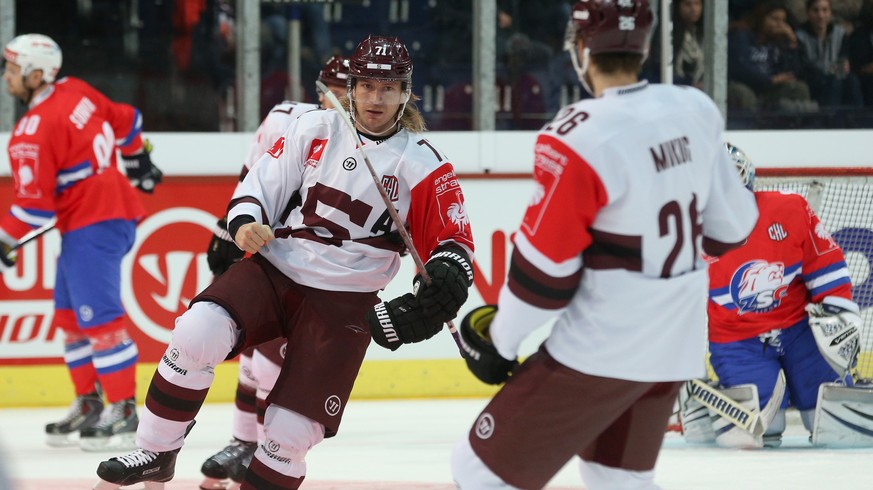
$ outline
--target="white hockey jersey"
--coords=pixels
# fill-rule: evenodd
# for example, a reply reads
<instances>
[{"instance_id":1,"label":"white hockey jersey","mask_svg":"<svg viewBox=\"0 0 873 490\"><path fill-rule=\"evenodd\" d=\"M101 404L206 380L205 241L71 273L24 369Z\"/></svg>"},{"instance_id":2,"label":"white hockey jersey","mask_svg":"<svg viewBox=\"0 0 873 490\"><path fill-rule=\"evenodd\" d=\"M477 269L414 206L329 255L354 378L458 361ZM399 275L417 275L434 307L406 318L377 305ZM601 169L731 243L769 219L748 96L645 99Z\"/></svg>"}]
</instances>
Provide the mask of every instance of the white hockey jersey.
<instances>
[{"instance_id":1,"label":"white hockey jersey","mask_svg":"<svg viewBox=\"0 0 873 490\"><path fill-rule=\"evenodd\" d=\"M350 132L335 110L310 111L300 116L254 165L235 191L229 210L229 221L243 214L251 216L259 223L270 225L276 238L259 252L285 274L299 284L327 290L368 292L382 290L399 270L401 244L395 226ZM406 227L420 256L426 260L438 245L453 241L472 254L474 250L472 235L461 189L450 162L421 135L404 129L382 142L364 141L364 148L377 176Z\"/></svg>"},{"instance_id":2,"label":"white hockey jersey","mask_svg":"<svg viewBox=\"0 0 873 490\"><path fill-rule=\"evenodd\" d=\"M502 356L516 358L520 341L547 320L559 315L545 346L550 354L564 365L590 375L640 381L685 380L703 375L706 341L707 268L700 251L717 255L740 243L749 235L758 218L753 194L743 187L722 143L723 118L708 97L697 89L644 83L609 89L599 98L580 101L561 110L554 120L540 131L535 148L535 192L516 237L508 281L499 294L499 311L491 327L491 337Z\"/></svg>"}]
</instances>

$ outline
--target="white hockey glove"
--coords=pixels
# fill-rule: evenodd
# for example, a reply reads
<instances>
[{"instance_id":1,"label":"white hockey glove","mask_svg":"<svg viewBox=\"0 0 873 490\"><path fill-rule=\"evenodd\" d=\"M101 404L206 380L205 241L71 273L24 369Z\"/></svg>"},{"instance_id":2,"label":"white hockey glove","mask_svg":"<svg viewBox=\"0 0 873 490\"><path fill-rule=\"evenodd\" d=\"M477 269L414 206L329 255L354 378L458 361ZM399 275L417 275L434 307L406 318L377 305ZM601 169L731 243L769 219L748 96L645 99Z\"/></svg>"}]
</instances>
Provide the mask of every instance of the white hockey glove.
<instances>
[{"instance_id":1,"label":"white hockey glove","mask_svg":"<svg viewBox=\"0 0 873 490\"><path fill-rule=\"evenodd\" d=\"M822 302L817 304L813 303L807 304L806 310L809 315L809 324L820 352L829 365L842 377L855 365L859 351L860 329L862 322L858 305L852 301L842 298L829 296L824 298Z\"/></svg>"}]
</instances>

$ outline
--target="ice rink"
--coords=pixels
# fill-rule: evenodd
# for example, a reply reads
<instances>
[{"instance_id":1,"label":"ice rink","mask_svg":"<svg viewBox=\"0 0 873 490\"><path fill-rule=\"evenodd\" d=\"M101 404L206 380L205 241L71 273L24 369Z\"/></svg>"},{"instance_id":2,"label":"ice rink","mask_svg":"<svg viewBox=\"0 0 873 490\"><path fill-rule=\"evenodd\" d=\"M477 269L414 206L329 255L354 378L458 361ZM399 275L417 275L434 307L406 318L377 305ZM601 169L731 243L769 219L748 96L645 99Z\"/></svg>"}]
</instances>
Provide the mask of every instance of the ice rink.
<instances>
[{"instance_id":1,"label":"ice rink","mask_svg":"<svg viewBox=\"0 0 873 490\"><path fill-rule=\"evenodd\" d=\"M301 489L316 490L453 490L449 462L451 446L465 434L487 400L469 400L365 401L353 400L348 407L339 435L317 446L308 456L308 476ZM743 451L688 446L677 435L667 435L658 464L656 481L665 489L687 490L750 489L774 490L791 489L873 489L873 449L824 450L811 447L802 428L791 424L782 448L775 450ZM66 408L0 410L0 442L3 463L12 474L14 490L90 489L97 480L95 470L99 462L115 453L85 453L77 448L48 448L43 441L43 425L64 415ZM202 409L195 426L177 460L176 477L166 488L196 490L200 480L199 468L203 461L226 444L230 438L231 404L207 404ZM585 489L572 462L553 479L548 489Z\"/></svg>"}]
</instances>

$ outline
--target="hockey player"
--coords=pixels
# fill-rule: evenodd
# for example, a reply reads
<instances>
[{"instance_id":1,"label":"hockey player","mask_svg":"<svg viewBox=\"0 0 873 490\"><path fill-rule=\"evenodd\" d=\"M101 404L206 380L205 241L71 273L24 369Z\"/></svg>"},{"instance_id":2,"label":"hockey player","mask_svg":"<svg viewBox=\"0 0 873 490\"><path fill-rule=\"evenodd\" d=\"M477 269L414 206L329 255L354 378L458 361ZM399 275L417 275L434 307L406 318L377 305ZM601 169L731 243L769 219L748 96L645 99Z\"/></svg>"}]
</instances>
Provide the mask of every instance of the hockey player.
<instances>
[{"instance_id":1,"label":"hockey player","mask_svg":"<svg viewBox=\"0 0 873 490\"><path fill-rule=\"evenodd\" d=\"M763 422L761 433L745 430L721 417L715 417L717 430L713 431L711 419L698 401L693 398L683 405L683 427L686 438L694 442L714 442L725 447L779 447L785 426L785 410L790 404L799 410L804 426L812 432L819 421L814 419L821 385L838 381L845 386L853 383L849 371L857 353L861 324L859 306L852 300L850 278L843 253L804 198L798 194L757 190L754 194L760 213L760 219L745 245L719 257L709 258L710 287L708 308L710 362L722 388L751 412L772 413ZM752 190L755 173L754 164L740 149L728 143L728 151L745 185ZM784 373L785 390L779 385L780 370ZM701 416L692 416L695 408ZM764 411L769 404L774 410Z\"/></svg>"},{"instance_id":2,"label":"hockey player","mask_svg":"<svg viewBox=\"0 0 873 490\"><path fill-rule=\"evenodd\" d=\"M347 95L357 134L352 134L338 111L312 111L300 116L253 167L234 194L229 207L229 233L243 250L254 255L233 265L192 301L190 309L177 319L173 337L151 383L137 436L138 451L102 462L96 471L104 481L98 488L114 488L143 481L164 482L173 478L176 455L213 379L213 366L250 346L282 337L288 341L282 370L269 397L264 422L265 443L257 448L241 489L298 488L306 475L305 457L310 448L337 433L348 398L370 340L388 349L430 338L442 329L444 322L456 316L472 283L473 240L462 193L450 161L421 135L425 123L411 100L412 63L405 45L396 38L370 36L358 45L351 59ZM420 256L429 258L425 267L432 281L426 285L417 280L417 296L409 293L382 304L376 294L397 274L402 246L396 239L397 227L356 147L363 144L371 163Z\"/></svg>"},{"instance_id":3,"label":"hockey player","mask_svg":"<svg viewBox=\"0 0 873 490\"><path fill-rule=\"evenodd\" d=\"M21 100L28 108L14 128L8 148L16 195L10 210L0 218L0 268L15 268L15 258L7 253L25 233L55 220L62 239L54 291L54 324L64 332L64 357L77 395L66 418L45 426L48 445L61 446L78 443L84 450L121 449L132 447L138 418L135 409L135 371L138 349L128 333L120 293L121 262L134 243L136 222L144 217L144 209L130 182L135 183L140 190L151 193L162 175L152 164L141 137L142 118L136 107L112 101L83 81L72 77L57 79L62 60L61 50L51 38L38 34L23 34L12 39L4 48L5 70L3 76L9 94ZM120 149L130 183L117 168L116 151ZM104 409L103 393L110 406Z\"/></svg>"},{"instance_id":4,"label":"hockey player","mask_svg":"<svg viewBox=\"0 0 873 490\"><path fill-rule=\"evenodd\" d=\"M248 349L240 354L238 382L233 413L233 438L227 446L206 460L200 469L206 478L200 488L205 490L222 489L229 485L228 478L236 482L241 482L263 431L263 417L266 406L266 397L277 379L284 356L285 338L280 338ZM320 107L329 109L333 106L324 95L319 92L319 105L288 101L282 102L273 107L258 129L245 160L240 176L241 182L254 164L300 115ZM227 218L221 218L207 249L207 260L213 275L218 276L243 257L244 253L232 240L227 232ZM325 63L318 77L338 98L345 97L348 76L348 60L341 56L333 56Z\"/></svg>"},{"instance_id":5,"label":"hockey player","mask_svg":"<svg viewBox=\"0 0 873 490\"><path fill-rule=\"evenodd\" d=\"M461 323L465 359L471 372L486 383L507 383L483 410L470 431L453 449L452 472L459 489L540 489L573 457L579 455L581 475L588 489L654 489L654 466L681 381L702 374L701 356L705 353L706 264L697 251L718 255L742 243L758 218L752 196L743 188L722 146L723 119L710 98L695 88L648 84L637 76L647 52L653 17L648 0L590 0L573 4L568 31L568 48L583 84L593 97L565 107L538 133L534 158L535 191L515 239L509 272L497 306L486 305L470 312ZM557 320L540 350L518 365L519 345L531 332L552 318Z\"/></svg>"}]
</instances>

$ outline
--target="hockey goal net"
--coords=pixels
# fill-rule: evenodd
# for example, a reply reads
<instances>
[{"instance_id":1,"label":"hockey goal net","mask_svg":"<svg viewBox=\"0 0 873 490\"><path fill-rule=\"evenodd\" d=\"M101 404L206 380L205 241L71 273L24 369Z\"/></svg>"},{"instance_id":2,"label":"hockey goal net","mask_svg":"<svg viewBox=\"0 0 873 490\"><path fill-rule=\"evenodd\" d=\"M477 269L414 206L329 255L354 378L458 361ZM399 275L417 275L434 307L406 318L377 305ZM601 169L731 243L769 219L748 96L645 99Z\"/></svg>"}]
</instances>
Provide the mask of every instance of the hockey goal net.
<instances>
[{"instance_id":1,"label":"hockey goal net","mask_svg":"<svg viewBox=\"0 0 873 490\"><path fill-rule=\"evenodd\" d=\"M854 373L857 379L869 382L873 379L873 168L797 168L771 169L759 168L756 175L755 190L780 190L801 194L806 198L822 222L843 250L851 277L853 299L861 306L863 322L858 363Z\"/></svg>"}]
</instances>

